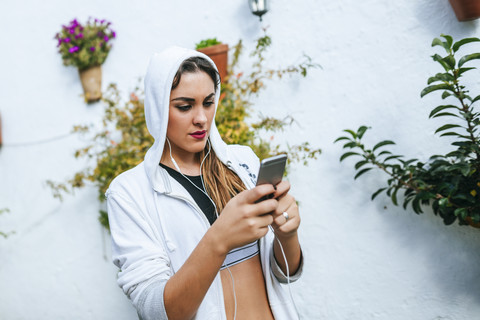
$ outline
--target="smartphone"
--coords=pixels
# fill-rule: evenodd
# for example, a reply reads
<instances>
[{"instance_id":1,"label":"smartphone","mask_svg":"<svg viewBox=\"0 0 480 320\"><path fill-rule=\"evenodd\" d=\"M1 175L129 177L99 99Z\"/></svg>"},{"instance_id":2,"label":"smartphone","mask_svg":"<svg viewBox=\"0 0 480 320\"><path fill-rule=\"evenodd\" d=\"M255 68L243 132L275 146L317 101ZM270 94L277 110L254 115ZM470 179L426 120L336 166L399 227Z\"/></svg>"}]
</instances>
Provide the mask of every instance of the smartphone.
<instances>
[{"instance_id":1,"label":"smartphone","mask_svg":"<svg viewBox=\"0 0 480 320\"><path fill-rule=\"evenodd\" d=\"M256 185L269 184L276 185L281 182L285 169L287 158L287 154L282 154L267 158L261 161Z\"/></svg>"}]
</instances>

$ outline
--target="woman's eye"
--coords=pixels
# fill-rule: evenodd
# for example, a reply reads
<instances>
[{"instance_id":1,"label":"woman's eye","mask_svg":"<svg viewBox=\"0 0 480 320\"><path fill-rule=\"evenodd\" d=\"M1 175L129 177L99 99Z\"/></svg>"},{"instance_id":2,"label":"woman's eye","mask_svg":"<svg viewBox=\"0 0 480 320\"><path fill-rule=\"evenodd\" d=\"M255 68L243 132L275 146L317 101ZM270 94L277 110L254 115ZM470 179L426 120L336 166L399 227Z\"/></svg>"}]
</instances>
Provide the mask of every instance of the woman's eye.
<instances>
[{"instance_id":1,"label":"woman's eye","mask_svg":"<svg viewBox=\"0 0 480 320\"><path fill-rule=\"evenodd\" d=\"M205 103L204 101L204 106L207 107L209 107L213 105L215 103L212 101L206 101Z\"/></svg>"},{"instance_id":2,"label":"woman's eye","mask_svg":"<svg viewBox=\"0 0 480 320\"><path fill-rule=\"evenodd\" d=\"M176 108L183 112L187 111L191 109L191 106L189 105L184 105L180 106L176 106Z\"/></svg>"}]
</instances>

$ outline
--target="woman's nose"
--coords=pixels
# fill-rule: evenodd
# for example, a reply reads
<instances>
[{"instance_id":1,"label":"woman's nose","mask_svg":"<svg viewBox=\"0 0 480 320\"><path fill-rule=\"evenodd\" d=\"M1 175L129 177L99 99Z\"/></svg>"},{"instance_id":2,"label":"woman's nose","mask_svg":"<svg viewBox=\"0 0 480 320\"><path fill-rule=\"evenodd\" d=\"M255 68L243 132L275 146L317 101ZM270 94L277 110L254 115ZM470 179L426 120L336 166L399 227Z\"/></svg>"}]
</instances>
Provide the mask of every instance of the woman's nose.
<instances>
[{"instance_id":1,"label":"woman's nose","mask_svg":"<svg viewBox=\"0 0 480 320\"><path fill-rule=\"evenodd\" d=\"M204 109L201 107L202 108L198 108L196 113L195 113L193 121L194 121L194 124L199 125L204 125L207 121L207 117Z\"/></svg>"}]
</instances>

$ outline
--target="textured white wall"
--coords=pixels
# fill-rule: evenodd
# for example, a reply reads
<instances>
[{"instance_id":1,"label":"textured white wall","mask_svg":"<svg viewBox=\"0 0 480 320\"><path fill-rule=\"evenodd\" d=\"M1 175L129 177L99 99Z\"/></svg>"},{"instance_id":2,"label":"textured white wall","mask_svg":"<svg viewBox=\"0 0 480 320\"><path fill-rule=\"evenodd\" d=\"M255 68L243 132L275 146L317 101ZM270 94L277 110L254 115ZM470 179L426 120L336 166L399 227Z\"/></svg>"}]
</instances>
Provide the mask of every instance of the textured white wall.
<instances>
[{"instance_id":1,"label":"textured white wall","mask_svg":"<svg viewBox=\"0 0 480 320\"><path fill-rule=\"evenodd\" d=\"M73 125L99 121L103 108L102 104L85 105L79 96L81 89L76 70L62 66L53 38L61 25L76 17L83 21L92 16L112 21L118 37L104 67L104 85L115 81L126 95L136 84L137 78L143 76L150 54L172 44L192 47L198 40L213 36L232 45L242 38L249 51L265 25L274 42L268 56L272 67L298 62L303 52L309 55L324 68L311 72L307 79L290 78L271 82L256 102L255 112L276 116L293 115L298 123L288 132L276 137L292 143L306 141L324 149L320 159L307 167L297 166L291 172L292 191L301 202L302 223L301 236L306 256L306 267L303 279L291 287L303 319L377 319L400 320L478 319L480 314L479 249L480 234L473 228L445 225L430 212L419 216L410 211L395 207L384 196L371 203L370 194L385 181L381 173L372 173L354 182L352 161L340 164L341 147L332 143L344 128L356 128L363 124L373 126L366 140L395 139L395 151L408 157L424 158L433 153L450 149L448 143L432 135L437 123L427 119L432 105L440 101L436 97L418 98L427 78L439 70L429 57L434 52L429 43L442 32L458 37L478 36L479 22L458 23L447 0L399 1L365 0L322 1L310 0L301 1L273 0L262 24L249 11L246 1L101 1L87 0L76 2L54 0L0 2L0 110L3 122L4 147L0 151L0 208L9 206L11 213L0 215L0 230L17 232L6 240L0 239L0 319L136 319L136 313L115 282L116 269L110 261L109 237L97 221L98 205L95 188L86 188L60 203L52 198L44 182L48 179L61 181L86 165L72 157L73 151L85 142L72 135L43 144L14 146L19 143L38 141L68 134Z\"/></svg>"}]
</instances>

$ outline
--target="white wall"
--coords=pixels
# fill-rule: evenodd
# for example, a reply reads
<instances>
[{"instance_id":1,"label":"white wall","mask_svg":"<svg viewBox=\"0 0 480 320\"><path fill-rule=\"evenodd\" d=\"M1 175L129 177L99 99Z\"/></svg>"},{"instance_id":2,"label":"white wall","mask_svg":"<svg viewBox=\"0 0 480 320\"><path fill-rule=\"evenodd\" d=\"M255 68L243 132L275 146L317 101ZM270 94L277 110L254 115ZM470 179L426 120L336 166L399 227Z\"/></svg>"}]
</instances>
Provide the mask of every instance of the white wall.
<instances>
[{"instance_id":1,"label":"white wall","mask_svg":"<svg viewBox=\"0 0 480 320\"><path fill-rule=\"evenodd\" d=\"M458 23L447 0L399 1L366 0L321 1L311 0L299 1L273 0L262 24L249 11L246 1L101 1L87 0L79 2L53 0L43 1L24 0L0 2L0 111L3 122L4 147L0 151L0 208L9 207L11 212L0 216L0 230L17 232L5 240L0 239L0 319L135 319L136 313L115 282L116 269L110 261L109 235L97 223L98 204L96 190L90 186L59 203L45 186L46 179L61 181L85 166L85 162L73 159L73 151L85 143L78 136L68 135L73 125L98 122L104 109L101 104L85 105L80 97L81 89L76 69L62 66L53 37L63 24L75 17L83 21L92 16L111 20L118 35L111 53L104 66L104 85L115 81L125 95L135 86L137 78L143 76L150 54L172 44L191 47L202 38L215 37L232 45L242 38L249 51L265 25L274 42L269 53L271 67L298 62L303 52L309 55L324 68L314 71L305 79L291 78L271 82L256 102L255 112L276 116L293 115L298 122L289 133L276 137L291 143L309 141L324 153L307 167L299 165L293 168L290 178L294 193L301 202L302 224L301 237L306 255L305 277L291 287L303 319L386 319L391 320L476 319L480 318L479 245L480 235L476 229L454 225L447 227L429 211L420 216L392 205L384 195L374 202L369 201L371 193L384 183L384 176L375 172L353 182L353 161L340 164L341 146L332 144L344 128L356 128L364 123L373 127L366 140L395 139L397 153L420 158L449 149L448 143L432 134L438 123L427 119L430 108L440 101L435 96L420 99L419 94L428 77L440 70L428 57L435 52L430 46L431 40L443 32L457 37L478 36L479 22ZM14 144L37 141L60 137L48 143L18 146Z\"/></svg>"}]
</instances>

